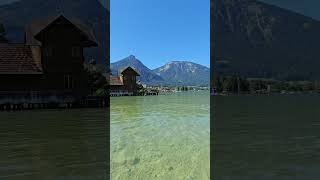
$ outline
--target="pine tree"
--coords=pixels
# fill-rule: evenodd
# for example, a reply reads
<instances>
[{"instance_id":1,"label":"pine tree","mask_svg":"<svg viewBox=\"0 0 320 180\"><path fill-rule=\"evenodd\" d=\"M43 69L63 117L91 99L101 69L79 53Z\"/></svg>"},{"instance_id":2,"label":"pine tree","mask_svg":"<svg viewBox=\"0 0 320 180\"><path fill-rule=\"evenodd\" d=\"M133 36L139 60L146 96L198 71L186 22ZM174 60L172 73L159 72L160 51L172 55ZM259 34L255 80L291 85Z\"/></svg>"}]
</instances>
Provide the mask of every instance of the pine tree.
<instances>
[{"instance_id":1,"label":"pine tree","mask_svg":"<svg viewBox=\"0 0 320 180\"><path fill-rule=\"evenodd\" d=\"M5 30L4 25L0 23L0 36L5 36Z\"/></svg>"},{"instance_id":2,"label":"pine tree","mask_svg":"<svg viewBox=\"0 0 320 180\"><path fill-rule=\"evenodd\" d=\"M5 29L3 24L0 24L0 42L8 42L6 38L5 39L6 32L5 34Z\"/></svg>"}]
</instances>

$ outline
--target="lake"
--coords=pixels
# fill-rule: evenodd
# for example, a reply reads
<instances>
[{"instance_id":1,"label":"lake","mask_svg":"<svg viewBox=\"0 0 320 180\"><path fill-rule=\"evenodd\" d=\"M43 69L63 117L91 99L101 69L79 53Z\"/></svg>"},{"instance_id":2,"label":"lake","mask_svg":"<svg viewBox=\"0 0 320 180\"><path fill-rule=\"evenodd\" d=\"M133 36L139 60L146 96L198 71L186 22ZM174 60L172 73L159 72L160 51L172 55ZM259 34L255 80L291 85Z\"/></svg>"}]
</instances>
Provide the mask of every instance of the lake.
<instances>
[{"instance_id":1,"label":"lake","mask_svg":"<svg viewBox=\"0 0 320 180\"><path fill-rule=\"evenodd\" d=\"M302 179L313 180L318 180L320 176L320 120L319 95L283 95L249 96L236 96L212 97L212 104L213 146L212 153L213 161L212 172L215 180L246 180L250 179L269 180L298 180ZM111 97L111 172L113 180L150 179L188 179L205 180L209 179L209 147L209 137L210 131L209 124L209 93L179 93L168 95L137 97ZM107 179L108 125L108 112L103 109L79 109L77 110L42 110L11 112L0 112L0 179L40 179L76 180Z\"/></svg>"},{"instance_id":2,"label":"lake","mask_svg":"<svg viewBox=\"0 0 320 180\"><path fill-rule=\"evenodd\" d=\"M67 110L38 110L10 112L0 112L0 179L5 179L24 180L28 179L37 180L104 180L108 179L107 173L108 142L109 136L107 130L109 126L108 113L107 109L80 109L74 110L71 109Z\"/></svg>"},{"instance_id":3,"label":"lake","mask_svg":"<svg viewBox=\"0 0 320 180\"><path fill-rule=\"evenodd\" d=\"M155 96L121 97L111 97L110 104L111 116L111 175L113 180L148 180L152 179L167 180L206 180L210 179L210 119L209 121L210 113L210 97L209 92L187 92L185 93L179 93Z\"/></svg>"},{"instance_id":4,"label":"lake","mask_svg":"<svg viewBox=\"0 0 320 180\"><path fill-rule=\"evenodd\" d=\"M247 180L251 179L268 180L318 180L320 176L320 158L319 154L320 150L320 95L273 95L249 96L228 96L222 97L217 96L212 98L212 109L213 141L213 163L212 172L215 180Z\"/></svg>"}]
</instances>

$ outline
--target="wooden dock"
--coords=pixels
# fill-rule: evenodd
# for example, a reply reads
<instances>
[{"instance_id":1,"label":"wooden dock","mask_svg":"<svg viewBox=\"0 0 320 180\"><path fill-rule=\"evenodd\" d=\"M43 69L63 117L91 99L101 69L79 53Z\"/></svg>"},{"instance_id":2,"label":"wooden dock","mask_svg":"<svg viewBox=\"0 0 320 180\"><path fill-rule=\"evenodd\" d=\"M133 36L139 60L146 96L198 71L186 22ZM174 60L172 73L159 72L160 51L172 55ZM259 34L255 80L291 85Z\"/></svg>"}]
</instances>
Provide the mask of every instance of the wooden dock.
<instances>
[{"instance_id":1,"label":"wooden dock","mask_svg":"<svg viewBox=\"0 0 320 180\"><path fill-rule=\"evenodd\" d=\"M99 97L95 96L88 96L80 98L69 93L60 94L56 94L45 92L47 93L41 92L5 92L1 91L0 94L0 111L21 110L44 109L50 109L69 108L67 109L76 108L102 108L109 107L109 102L108 98Z\"/></svg>"},{"instance_id":2,"label":"wooden dock","mask_svg":"<svg viewBox=\"0 0 320 180\"><path fill-rule=\"evenodd\" d=\"M126 90L112 90L114 91L110 91L110 96L134 96L134 93L132 92L130 92Z\"/></svg>"}]
</instances>

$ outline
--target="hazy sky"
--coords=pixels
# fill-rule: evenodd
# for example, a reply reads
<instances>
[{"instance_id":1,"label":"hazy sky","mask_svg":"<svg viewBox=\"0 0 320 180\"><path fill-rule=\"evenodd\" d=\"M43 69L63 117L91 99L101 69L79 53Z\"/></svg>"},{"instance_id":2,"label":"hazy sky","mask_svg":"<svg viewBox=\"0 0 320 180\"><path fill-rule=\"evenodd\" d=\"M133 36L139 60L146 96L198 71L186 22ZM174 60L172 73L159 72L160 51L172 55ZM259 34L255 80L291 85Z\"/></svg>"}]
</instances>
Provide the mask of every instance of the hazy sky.
<instances>
[{"instance_id":1,"label":"hazy sky","mask_svg":"<svg viewBox=\"0 0 320 180\"><path fill-rule=\"evenodd\" d=\"M190 61L207 66L210 66L210 1L208 0L118 0L111 0L111 62L117 61L130 55L134 55L144 63L148 67L152 69L163 65L167 62L174 60L181 60Z\"/></svg>"}]
</instances>

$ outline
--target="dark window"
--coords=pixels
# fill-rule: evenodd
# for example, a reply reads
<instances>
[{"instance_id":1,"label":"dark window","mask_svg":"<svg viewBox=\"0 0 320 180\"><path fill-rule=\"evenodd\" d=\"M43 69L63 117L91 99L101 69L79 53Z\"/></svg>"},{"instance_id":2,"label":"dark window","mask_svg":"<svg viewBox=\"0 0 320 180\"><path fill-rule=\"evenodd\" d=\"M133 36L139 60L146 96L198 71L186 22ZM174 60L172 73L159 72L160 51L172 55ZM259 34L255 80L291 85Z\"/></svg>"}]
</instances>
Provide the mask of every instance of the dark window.
<instances>
[{"instance_id":1,"label":"dark window","mask_svg":"<svg viewBox=\"0 0 320 180\"><path fill-rule=\"evenodd\" d=\"M74 87L74 82L72 76L68 75L67 75L65 76L64 77L64 84L65 88L70 89Z\"/></svg>"},{"instance_id":2,"label":"dark window","mask_svg":"<svg viewBox=\"0 0 320 180\"><path fill-rule=\"evenodd\" d=\"M53 48L51 47L44 47L43 52L44 52L44 56L49 57L53 55Z\"/></svg>"},{"instance_id":3,"label":"dark window","mask_svg":"<svg viewBox=\"0 0 320 180\"><path fill-rule=\"evenodd\" d=\"M72 47L72 57L81 57L82 55L81 47Z\"/></svg>"}]
</instances>

